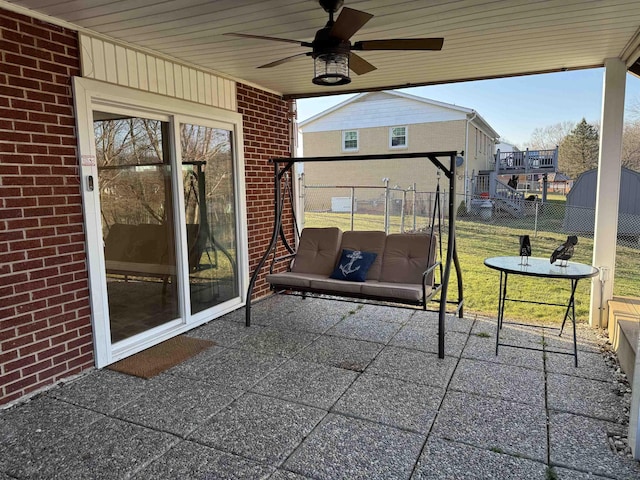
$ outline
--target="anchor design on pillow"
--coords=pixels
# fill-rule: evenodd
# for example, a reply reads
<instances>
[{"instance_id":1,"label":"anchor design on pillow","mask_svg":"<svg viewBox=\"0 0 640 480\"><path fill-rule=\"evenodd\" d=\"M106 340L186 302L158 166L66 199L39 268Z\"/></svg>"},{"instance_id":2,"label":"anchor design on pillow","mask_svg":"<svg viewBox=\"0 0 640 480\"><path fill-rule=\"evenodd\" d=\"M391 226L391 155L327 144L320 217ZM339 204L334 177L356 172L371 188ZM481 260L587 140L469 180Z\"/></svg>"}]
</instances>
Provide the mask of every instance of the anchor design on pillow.
<instances>
[{"instance_id":1,"label":"anchor design on pillow","mask_svg":"<svg viewBox=\"0 0 640 480\"><path fill-rule=\"evenodd\" d=\"M357 261L363 259L364 257L361 252L357 250L346 256L351 260L349 262L343 265L339 265L339 267L344 276L346 277L350 274L360 269L360 266L353 268L353 264Z\"/></svg>"}]
</instances>

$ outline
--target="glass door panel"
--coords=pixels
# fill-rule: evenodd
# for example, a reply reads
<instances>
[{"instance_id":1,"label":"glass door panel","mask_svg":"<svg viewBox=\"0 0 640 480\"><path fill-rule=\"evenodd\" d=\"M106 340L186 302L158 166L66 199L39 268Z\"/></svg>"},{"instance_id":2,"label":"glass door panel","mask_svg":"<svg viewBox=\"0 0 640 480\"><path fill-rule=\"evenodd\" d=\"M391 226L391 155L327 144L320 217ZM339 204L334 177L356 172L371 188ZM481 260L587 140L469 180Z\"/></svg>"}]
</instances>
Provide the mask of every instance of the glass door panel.
<instances>
[{"instance_id":1,"label":"glass door panel","mask_svg":"<svg viewBox=\"0 0 640 480\"><path fill-rule=\"evenodd\" d=\"M178 302L176 255L169 138L169 122L94 111L94 129L100 201L110 327L112 344L181 317Z\"/></svg>"},{"instance_id":2,"label":"glass door panel","mask_svg":"<svg viewBox=\"0 0 640 480\"><path fill-rule=\"evenodd\" d=\"M237 264L236 199L231 131L191 124L180 124L182 169L185 201L185 217L187 233L191 314L202 311L238 296L239 283Z\"/></svg>"}]
</instances>

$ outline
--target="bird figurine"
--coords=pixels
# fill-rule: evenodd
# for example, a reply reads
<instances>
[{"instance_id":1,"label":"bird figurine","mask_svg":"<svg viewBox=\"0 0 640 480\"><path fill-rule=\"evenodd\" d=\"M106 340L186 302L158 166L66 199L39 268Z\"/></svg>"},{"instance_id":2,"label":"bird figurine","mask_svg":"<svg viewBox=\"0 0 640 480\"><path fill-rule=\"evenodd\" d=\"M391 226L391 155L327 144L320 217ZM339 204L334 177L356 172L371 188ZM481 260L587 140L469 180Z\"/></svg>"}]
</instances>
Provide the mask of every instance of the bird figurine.
<instances>
[{"instance_id":1,"label":"bird figurine","mask_svg":"<svg viewBox=\"0 0 640 480\"><path fill-rule=\"evenodd\" d=\"M529 235L519 235L520 245L520 252L521 260L520 265L527 266L528 264L528 257L531 256L531 251L532 253L530 239Z\"/></svg>"},{"instance_id":2,"label":"bird figurine","mask_svg":"<svg viewBox=\"0 0 640 480\"><path fill-rule=\"evenodd\" d=\"M571 235L573 236L568 236L566 242L557 247L551 255L550 259L550 263L553 264L558 260L560 260L559 266L566 267L568 263L568 261L572 256L574 252L574 247L578 242L577 236Z\"/></svg>"},{"instance_id":3,"label":"bird figurine","mask_svg":"<svg viewBox=\"0 0 640 480\"><path fill-rule=\"evenodd\" d=\"M520 256L526 257L531 256L532 251L531 246L530 239L529 235L521 235L520 237L519 235L520 245Z\"/></svg>"}]
</instances>

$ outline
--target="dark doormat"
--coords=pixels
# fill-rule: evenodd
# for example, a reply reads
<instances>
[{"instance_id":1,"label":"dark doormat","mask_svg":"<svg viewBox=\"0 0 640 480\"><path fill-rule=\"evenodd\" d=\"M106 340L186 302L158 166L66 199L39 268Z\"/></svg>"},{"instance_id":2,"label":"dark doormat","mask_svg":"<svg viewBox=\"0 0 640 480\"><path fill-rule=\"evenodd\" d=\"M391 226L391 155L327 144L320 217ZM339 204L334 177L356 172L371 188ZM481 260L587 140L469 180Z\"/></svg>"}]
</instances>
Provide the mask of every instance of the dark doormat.
<instances>
[{"instance_id":1,"label":"dark doormat","mask_svg":"<svg viewBox=\"0 0 640 480\"><path fill-rule=\"evenodd\" d=\"M130 375L148 379L172 367L214 345L212 341L184 336L178 336L159 344L108 366L109 369Z\"/></svg>"}]
</instances>

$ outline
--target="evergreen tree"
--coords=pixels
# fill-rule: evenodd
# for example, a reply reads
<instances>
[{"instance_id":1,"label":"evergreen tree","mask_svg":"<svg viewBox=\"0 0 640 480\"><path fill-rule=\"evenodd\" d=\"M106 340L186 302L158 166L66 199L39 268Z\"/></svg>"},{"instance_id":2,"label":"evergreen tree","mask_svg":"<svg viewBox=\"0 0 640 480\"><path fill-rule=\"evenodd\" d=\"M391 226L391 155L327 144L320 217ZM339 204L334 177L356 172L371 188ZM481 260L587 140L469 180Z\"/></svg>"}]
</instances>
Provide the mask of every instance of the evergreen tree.
<instances>
[{"instance_id":1,"label":"evergreen tree","mask_svg":"<svg viewBox=\"0 0 640 480\"><path fill-rule=\"evenodd\" d=\"M583 118L567 136L562 140L559 150L559 169L573 179L575 179L582 173L593 168L596 168L598 164L599 146L599 133L597 127L588 123Z\"/></svg>"}]
</instances>

